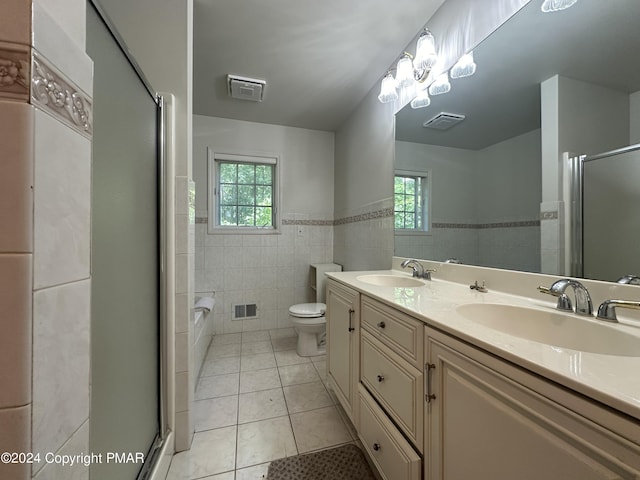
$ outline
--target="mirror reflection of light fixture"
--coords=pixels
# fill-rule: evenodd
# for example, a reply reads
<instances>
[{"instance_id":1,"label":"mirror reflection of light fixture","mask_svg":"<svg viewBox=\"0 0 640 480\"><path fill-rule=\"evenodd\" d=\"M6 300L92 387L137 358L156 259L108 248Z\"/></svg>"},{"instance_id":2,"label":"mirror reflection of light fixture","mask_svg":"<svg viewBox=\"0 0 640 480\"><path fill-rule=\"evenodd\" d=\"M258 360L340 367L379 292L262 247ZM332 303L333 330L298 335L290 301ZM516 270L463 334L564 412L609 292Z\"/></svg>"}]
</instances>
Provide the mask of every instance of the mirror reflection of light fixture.
<instances>
[{"instance_id":1,"label":"mirror reflection of light fixture","mask_svg":"<svg viewBox=\"0 0 640 480\"><path fill-rule=\"evenodd\" d=\"M560 11L570 7L575 4L578 0L544 0L541 7L542 12L546 13Z\"/></svg>"},{"instance_id":2,"label":"mirror reflection of light fixture","mask_svg":"<svg viewBox=\"0 0 640 480\"><path fill-rule=\"evenodd\" d=\"M389 71L382 80L381 89L378 99L383 103L394 101L399 98L408 100L415 96L416 90L416 84L424 82L427 78L432 67L435 63L437 59L434 37L426 28L420 35L417 41L416 54L415 58L409 53L405 52L397 63L395 80ZM394 94L391 93L391 80L393 80Z\"/></svg>"},{"instance_id":3,"label":"mirror reflection of light fixture","mask_svg":"<svg viewBox=\"0 0 640 480\"><path fill-rule=\"evenodd\" d=\"M410 104L413 109L423 108L429 106L431 102L427 89L419 91L417 95L411 100Z\"/></svg>"},{"instance_id":4,"label":"mirror reflection of light fixture","mask_svg":"<svg viewBox=\"0 0 640 480\"><path fill-rule=\"evenodd\" d=\"M451 79L465 78L474 74L476 70L476 65L474 61L473 54L473 50L461 57L458 61L452 68L450 72Z\"/></svg>"},{"instance_id":5,"label":"mirror reflection of light fixture","mask_svg":"<svg viewBox=\"0 0 640 480\"><path fill-rule=\"evenodd\" d=\"M428 90L429 94L433 96L448 93L451 89L451 85L448 76L448 72L445 72L438 76L434 82L429 86Z\"/></svg>"},{"instance_id":6,"label":"mirror reflection of light fixture","mask_svg":"<svg viewBox=\"0 0 640 480\"><path fill-rule=\"evenodd\" d=\"M391 72L389 70L381 82L381 90L378 98L381 103L387 103L395 101L398 99L398 94L396 88L396 82Z\"/></svg>"}]
</instances>

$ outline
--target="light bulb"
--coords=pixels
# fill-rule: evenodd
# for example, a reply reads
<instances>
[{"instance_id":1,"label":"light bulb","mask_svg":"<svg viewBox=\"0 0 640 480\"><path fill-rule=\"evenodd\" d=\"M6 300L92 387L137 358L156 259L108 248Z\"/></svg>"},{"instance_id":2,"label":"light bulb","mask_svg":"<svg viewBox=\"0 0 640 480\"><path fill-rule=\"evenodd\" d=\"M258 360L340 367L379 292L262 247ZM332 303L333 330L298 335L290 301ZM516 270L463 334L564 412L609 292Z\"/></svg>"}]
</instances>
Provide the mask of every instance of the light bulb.
<instances>
[{"instance_id":1,"label":"light bulb","mask_svg":"<svg viewBox=\"0 0 640 480\"><path fill-rule=\"evenodd\" d=\"M476 70L476 64L474 63L473 52L469 52L461 57L456 64L452 67L451 72L451 78L454 79L466 77L470 76L474 74Z\"/></svg>"},{"instance_id":2,"label":"light bulb","mask_svg":"<svg viewBox=\"0 0 640 480\"><path fill-rule=\"evenodd\" d=\"M381 89L378 98L381 103L387 103L392 102L398 99L398 95L396 89L396 83L391 72L388 72L382 80L381 85Z\"/></svg>"},{"instance_id":3,"label":"light bulb","mask_svg":"<svg viewBox=\"0 0 640 480\"><path fill-rule=\"evenodd\" d=\"M399 60L397 65L396 82L398 88L407 87L414 83L415 81L413 69L413 63L409 55L406 52L400 60Z\"/></svg>"},{"instance_id":4,"label":"light bulb","mask_svg":"<svg viewBox=\"0 0 640 480\"><path fill-rule=\"evenodd\" d=\"M414 67L419 70L430 70L437 61L437 54L435 44L435 40L433 36L426 28L417 40L416 55L414 62Z\"/></svg>"}]
</instances>

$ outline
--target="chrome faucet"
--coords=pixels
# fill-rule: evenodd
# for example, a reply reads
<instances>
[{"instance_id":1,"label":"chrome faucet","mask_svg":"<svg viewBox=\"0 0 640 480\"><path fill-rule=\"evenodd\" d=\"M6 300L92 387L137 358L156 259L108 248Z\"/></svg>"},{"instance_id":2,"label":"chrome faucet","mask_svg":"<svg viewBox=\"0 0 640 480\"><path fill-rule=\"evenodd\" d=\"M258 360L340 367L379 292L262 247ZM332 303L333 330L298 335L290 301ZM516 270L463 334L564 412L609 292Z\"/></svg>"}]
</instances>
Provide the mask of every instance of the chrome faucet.
<instances>
[{"instance_id":1,"label":"chrome faucet","mask_svg":"<svg viewBox=\"0 0 640 480\"><path fill-rule=\"evenodd\" d=\"M443 263L461 264L463 263L459 260L460 259L455 258L449 258Z\"/></svg>"},{"instance_id":2,"label":"chrome faucet","mask_svg":"<svg viewBox=\"0 0 640 480\"><path fill-rule=\"evenodd\" d=\"M640 285L640 276L632 275L623 275L625 276L619 278L616 282L620 284Z\"/></svg>"},{"instance_id":3,"label":"chrome faucet","mask_svg":"<svg viewBox=\"0 0 640 480\"><path fill-rule=\"evenodd\" d=\"M431 273L437 271L434 269L425 269L419 261L415 259L407 259L401 263L401 267L404 268L410 267L412 270L412 276L417 278L421 278L427 280L431 280Z\"/></svg>"},{"instance_id":4,"label":"chrome faucet","mask_svg":"<svg viewBox=\"0 0 640 480\"><path fill-rule=\"evenodd\" d=\"M618 321L616 314L616 307L626 308L633 309L640 309L640 302L635 301L617 300L612 299L610 300L606 300L599 306L597 314L598 319L614 323L617 323Z\"/></svg>"},{"instance_id":5,"label":"chrome faucet","mask_svg":"<svg viewBox=\"0 0 640 480\"><path fill-rule=\"evenodd\" d=\"M586 287L578 281L570 279L562 279L555 282L549 287L539 286L538 290L543 293L558 297L557 309L568 311L575 311L575 313L580 315L591 316L593 312L593 307L590 295ZM564 293L568 286L573 287L575 298L575 310L572 306L571 299Z\"/></svg>"}]
</instances>

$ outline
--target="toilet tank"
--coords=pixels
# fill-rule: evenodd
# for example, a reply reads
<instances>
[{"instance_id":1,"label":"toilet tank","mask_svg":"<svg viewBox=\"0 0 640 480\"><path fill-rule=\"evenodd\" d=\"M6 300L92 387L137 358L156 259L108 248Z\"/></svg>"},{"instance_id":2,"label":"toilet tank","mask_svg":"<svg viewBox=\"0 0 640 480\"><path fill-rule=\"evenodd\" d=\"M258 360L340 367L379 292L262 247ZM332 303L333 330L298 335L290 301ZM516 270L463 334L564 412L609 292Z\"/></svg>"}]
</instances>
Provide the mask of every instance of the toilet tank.
<instances>
[{"instance_id":1,"label":"toilet tank","mask_svg":"<svg viewBox=\"0 0 640 480\"><path fill-rule=\"evenodd\" d=\"M342 266L334 263L326 263L322 264L310 264L310 282L311 288L315 293L315 299L316 303L325 303L326 279L325 272L331 272L342 271Z\"/></svg>"}]
</instances>

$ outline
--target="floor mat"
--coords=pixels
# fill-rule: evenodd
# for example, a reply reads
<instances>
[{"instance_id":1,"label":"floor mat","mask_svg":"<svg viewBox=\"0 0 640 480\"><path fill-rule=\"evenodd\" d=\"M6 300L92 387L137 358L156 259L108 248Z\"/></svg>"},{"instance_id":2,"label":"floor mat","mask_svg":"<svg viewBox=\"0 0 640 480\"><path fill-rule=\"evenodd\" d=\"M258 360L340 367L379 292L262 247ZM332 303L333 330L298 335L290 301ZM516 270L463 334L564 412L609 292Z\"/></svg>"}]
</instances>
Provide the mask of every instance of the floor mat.
<instances>
[{"instance_id":1,"label":"floor mat","mask_svg":"<svg viewBox=\"0 0 640 480\"><path fill-rule=\"evenodd\" d=\"M279 459L270 463L266 480L376 480L362 452L357 446L351 444L313 453Z\"/></svg>"}]
</instances>

